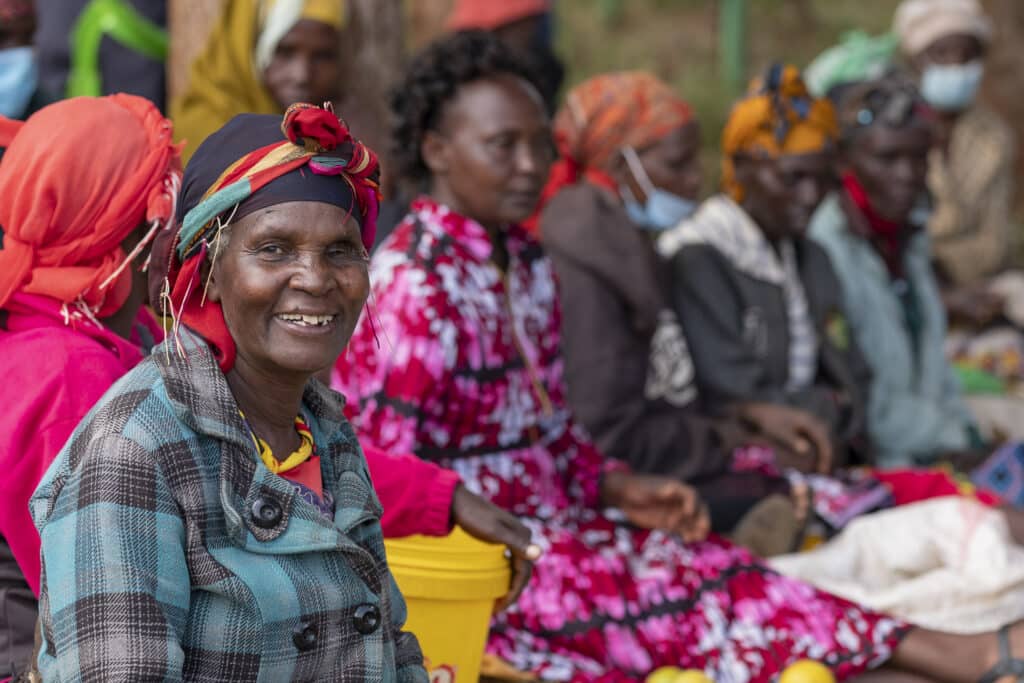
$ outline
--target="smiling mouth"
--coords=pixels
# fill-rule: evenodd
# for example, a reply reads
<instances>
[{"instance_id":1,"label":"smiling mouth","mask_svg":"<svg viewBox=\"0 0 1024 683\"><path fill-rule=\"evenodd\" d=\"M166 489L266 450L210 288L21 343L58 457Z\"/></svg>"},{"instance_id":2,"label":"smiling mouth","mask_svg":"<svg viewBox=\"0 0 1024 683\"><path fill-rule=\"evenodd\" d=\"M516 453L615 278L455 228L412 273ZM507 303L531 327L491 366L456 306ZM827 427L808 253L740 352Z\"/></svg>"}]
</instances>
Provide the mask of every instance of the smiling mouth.
<instances>
[{"instance_id":1,"label":"smiling mouth","mask_svg":"<svg viewBox=\"0 0 1024 683\"><path fill-rule=\"evenodd\" d=\"M276 317L282 321L293 324L305 327L326 327L332 323L337 317L336 315L317 315L295 314L278 314Z\"/></svg>"}]
</instances>

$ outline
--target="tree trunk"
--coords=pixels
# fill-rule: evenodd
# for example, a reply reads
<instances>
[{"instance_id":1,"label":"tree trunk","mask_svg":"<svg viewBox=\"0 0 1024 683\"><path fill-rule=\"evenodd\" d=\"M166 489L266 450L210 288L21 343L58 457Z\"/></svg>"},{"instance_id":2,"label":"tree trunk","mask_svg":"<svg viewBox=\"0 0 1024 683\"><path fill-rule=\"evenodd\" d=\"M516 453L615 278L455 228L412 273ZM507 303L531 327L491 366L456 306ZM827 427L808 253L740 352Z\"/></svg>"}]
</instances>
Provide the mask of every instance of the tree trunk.
<instances>
[{"instance_id":1,"label":"tree trunk","mask_svg":"<svg viewBox=\"0 0 1024 683\"><path fill-rule=\"evenodd\" d=\"M223 0L168 0L168 24L170 40L169 56L167 61L168 103L186 88L191 64L206 43L209 33L220 14Z\"/></svg>"},{"instance_id":2,"label":"tree trunk","mask_svg":"<svg viewBox=\"0 0 1024 683\"><path fill-rule=\"evenodd\" d=\"M444 34L445 29L445 22L454 4L454 0L406 0L410 33L410 46L414 52ZM499 3L504 0L491 0Z\"/></svg>"},{"instance_id":3,"label":"tree trunk","mask_svg":"<svg viewBox=\"0 0 1024 683\"><path fill-rule=\"evenodd\" d=\"M390 119L389 96L391 90L401 77L405 61L402 0L349 0L347 25L342 36L342 53L347 65L345 72L344 97L339 112L350 125L357 137L384 157L390 137Z\"/></svg>"}]
</instances>

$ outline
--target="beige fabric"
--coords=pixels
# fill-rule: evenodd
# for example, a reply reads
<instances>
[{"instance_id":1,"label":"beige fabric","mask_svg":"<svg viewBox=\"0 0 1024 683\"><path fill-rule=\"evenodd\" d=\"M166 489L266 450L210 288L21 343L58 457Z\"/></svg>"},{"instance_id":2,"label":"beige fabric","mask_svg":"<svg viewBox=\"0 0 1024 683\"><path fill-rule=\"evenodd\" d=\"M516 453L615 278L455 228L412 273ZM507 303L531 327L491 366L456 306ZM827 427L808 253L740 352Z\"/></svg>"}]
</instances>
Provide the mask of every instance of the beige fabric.
<instances>
[{"instance_id":1,"label":"beige fabric","mask_svg":"<svg viewBox=\"0 0 1024 683\"><path fill-rule=\"evenodd\" d=\"M990 41L992 33L991 21L984 13L977 0L904 0L896 10L893 29L899 40L905 54L916 55L939 39L952 34L966 34L976 36L984 45Z\"/></svg>"},{"instance_id":2,"label":"beige fabric","mask_svg":"<svg viewBox=\"0 0 1024 683\"><path fill-rule=\"evenodd\" d=\"M1012 132L1002 120L984 108L976 106L964 114L954 128L948 156L935 149L930 155L928 184L935 201L935 210L928 223L936 260L957 285L976 284L1000 271L1017 248L1018 230L1011 219L1014 178L1013 174L1015 141Z\"/></svg>"},{"instance_id":3,"label":"beige fabric","mask_svg":"<svg viewBox=\"0 0 1024 683\"><path fill-rule=\"evenodd\" d=\"M776 570L863 605L907 619L920 626L960 633L981 633L1024 617L1024 548L1013 544L1003 514L969 499L949 497L906 506L855 519L836 539L812 552L782 557L769 561Z\"/></svg>"}]
</instances>

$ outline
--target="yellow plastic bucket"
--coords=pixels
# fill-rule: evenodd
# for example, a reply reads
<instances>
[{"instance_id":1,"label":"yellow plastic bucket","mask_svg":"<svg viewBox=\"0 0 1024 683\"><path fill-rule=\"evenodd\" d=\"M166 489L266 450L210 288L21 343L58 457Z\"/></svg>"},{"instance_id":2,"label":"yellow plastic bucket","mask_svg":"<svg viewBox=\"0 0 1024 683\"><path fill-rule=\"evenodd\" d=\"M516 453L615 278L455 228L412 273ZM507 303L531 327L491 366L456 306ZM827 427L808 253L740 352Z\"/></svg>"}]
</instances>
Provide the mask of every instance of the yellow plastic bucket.
<instances>
[{"instance_id":1,"label":"yellow plastic bucket","mask_svg":"<svg viewBox=\"0 0 1024 683\"><path fill-rule=\"evenodd\" d=\"M494 601L507 593L510 581L510 568L502 546L483 543L458 528L449 536L441 538L417 536L385 540L388 563L408 606L407 629L416 635L423 650L432 683L476 683L487 638Z\"/></svg>"}]
</instances>

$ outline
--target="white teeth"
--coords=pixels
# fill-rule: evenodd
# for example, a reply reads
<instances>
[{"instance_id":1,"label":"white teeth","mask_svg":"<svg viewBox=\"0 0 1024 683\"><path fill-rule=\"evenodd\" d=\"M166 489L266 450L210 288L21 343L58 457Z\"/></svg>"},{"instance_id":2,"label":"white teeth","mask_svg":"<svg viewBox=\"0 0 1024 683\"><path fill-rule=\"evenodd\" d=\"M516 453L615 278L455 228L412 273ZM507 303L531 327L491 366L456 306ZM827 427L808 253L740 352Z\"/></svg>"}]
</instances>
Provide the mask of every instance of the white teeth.
<instances>
[{"instance_id":1,"label":"white teeth","mask_svg":"<svg viewBox=\"0 0 1024 683\"><path fill-rule=\"evenodd\" d=\"M336 317L333 315L324 315L284 314L277 316L284 321L297 323L302 325L313 326L324 326L330 323Z\"/></svg>"}]
</instances>

